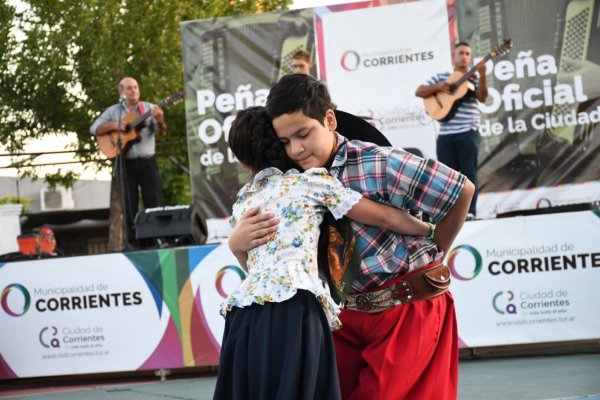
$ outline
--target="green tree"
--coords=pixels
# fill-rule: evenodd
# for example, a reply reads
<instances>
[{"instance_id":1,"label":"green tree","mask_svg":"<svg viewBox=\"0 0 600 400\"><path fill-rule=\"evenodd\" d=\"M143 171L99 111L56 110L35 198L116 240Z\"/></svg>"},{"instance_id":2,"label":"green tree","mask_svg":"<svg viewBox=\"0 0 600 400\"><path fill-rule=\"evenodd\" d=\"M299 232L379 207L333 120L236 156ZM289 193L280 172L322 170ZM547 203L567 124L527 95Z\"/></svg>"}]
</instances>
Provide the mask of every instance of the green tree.
<instances>
[{"instance_id":1,"label":"green tree","mask_svg":"<svg viewBox=\"0 0 600 400\"><path fill-rule=\"evenodd\" d=\"M22 152L25 138L43 139L49 135L63 135L69 132L77 132L79 157L88 165L110 165L100 157L94 139L89 133L90 124L106 107L116 102L118 81L125 76L133 76L140 83L142 98L155 102L181 89L183 80L182 73L180 23L184 21L217 17L249 14L286 8L292 0L235 1L215 0L194 1L190 0L25 0L23 11L5 2L0 3L0 142L12 153ZM167 204L185 204L191 201L189 175L182 169L188 166L186 146L184 105L179 103L168 108L165 114L169 128L167 136L159 138L159 162Z\"/></svg>"}]
</instances>

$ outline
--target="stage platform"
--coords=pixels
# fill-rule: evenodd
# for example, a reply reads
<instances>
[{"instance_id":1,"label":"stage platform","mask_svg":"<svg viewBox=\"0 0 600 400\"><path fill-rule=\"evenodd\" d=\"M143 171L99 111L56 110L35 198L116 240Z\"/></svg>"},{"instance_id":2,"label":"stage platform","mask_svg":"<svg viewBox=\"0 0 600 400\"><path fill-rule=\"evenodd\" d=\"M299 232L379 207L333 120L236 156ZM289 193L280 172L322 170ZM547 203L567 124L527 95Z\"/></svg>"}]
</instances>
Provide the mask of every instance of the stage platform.
<instances>
[{"instance_id":1,"label":"stage platform","mask_svg":"<svg viewBox=\"0 0 600 400\"><path fill-rule=\"evenodd\" d=\"M572 355L501 358L473 360L461 360L459 380L459 400L494 400L517 399L523 400L570 399L600 399L600 381L597 376L600 369L600 354L574 354ZM216 378L213 373L206 376L187 378L169 378L165 381L140 381L123 383L85 382L87 384L50 387L30 387L24 382L19 382L20 390L5 383L0 383L0 398L6 399L39 400L153 400L169 399L190 400L208 400L212 398Z\"/></svg>"}]
</instances>

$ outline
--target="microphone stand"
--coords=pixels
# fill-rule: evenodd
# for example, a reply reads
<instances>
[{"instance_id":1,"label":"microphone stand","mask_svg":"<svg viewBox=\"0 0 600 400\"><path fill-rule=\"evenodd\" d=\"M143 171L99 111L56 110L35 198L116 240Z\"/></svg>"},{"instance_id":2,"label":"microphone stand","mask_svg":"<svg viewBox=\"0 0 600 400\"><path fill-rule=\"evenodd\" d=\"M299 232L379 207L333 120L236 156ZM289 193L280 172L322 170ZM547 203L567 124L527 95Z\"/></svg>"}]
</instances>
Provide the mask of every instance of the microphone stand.
<instances>
[{"instance_id":1,"label":"microphone stand","mask_svg":"<svg viewBox=\"0 0 600 400\"><path fill-rule=\"evenodd\" d=\"M117 158L115 171L116 175L118 189L120 194L121 210L123 217L123 227L124 249L126 251L133 250L129 241L128 216L129 214L128 207L128 195L126 192L126 179L125 181L126 173L124 163L124 155L122 151L121 124L122 114L122 109L125 99L120 98L118 110L117 143Z\"/></svg>"}]
</instances>

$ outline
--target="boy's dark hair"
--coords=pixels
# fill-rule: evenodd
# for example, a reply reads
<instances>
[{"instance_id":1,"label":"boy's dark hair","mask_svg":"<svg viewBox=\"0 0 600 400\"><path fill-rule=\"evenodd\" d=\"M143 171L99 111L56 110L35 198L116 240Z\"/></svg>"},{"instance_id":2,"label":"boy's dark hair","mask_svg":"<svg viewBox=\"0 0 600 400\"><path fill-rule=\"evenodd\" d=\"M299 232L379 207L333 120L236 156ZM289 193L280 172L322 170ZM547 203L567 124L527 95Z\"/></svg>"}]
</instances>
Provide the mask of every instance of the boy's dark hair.
<instances>
[{"instance_id":1,"label":"boy's dark hair","mask_svg":"<svg viewBox=\"0 0 600 400\"><path fill-rule=\"evenodd\" d=\"M305 116L315 119L324 126L325 113L329 109L335 109L326 86L310 75L302 74L292 74L282 77L278 82L271 90L267 98L266 108L268 116L273 119L282 115L287 114L294 113L301 110Z\"/></svg>"},{"instance_id":2,"label":"boy's dark hair","mask_svg":"<svg viewBox=\"0 0 600 400\"><path fill-rule=\"evenodd\" d=\"M470 47L469 43L462 41L460 42L459 42L454 45L454 49L455 49L461 46L465 46Z\"/></svg>"},{"instance_id":3,"label":"boy's dark hair","mask_svg":"<svg viewBox=\"0 0 600 400\"><path fill-rule=\"evenodd\" d=\"M292 163L286 154L283 145L279 140L272 126L271 120L268 117L264 107L256 106L243 110L238 113L230 129L228 144L230 148L239 161L250 167L254 173L269 167L275 167L284 172L291 168Z\"/></svg>"}]
</instances>

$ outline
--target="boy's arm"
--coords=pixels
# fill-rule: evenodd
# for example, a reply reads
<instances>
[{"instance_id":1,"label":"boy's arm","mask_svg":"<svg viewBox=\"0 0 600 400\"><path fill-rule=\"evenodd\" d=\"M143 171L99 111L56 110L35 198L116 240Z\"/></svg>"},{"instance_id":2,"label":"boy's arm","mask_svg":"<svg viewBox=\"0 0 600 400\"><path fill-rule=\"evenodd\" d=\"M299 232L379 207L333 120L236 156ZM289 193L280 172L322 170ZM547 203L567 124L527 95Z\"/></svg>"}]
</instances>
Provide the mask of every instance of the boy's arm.
<instances>
[{"instance_id":1,"label":"boy's arm","mask_svg":"<svg viewBox=\"0 0 600 400\"><path fill-rule=\"evenodd\" d=\"M465 221L468 210L475 188L473 184L467 179L457 200L445 217L436 224L435 238L434 239L439 249L446 254Z\"/></svg>"},{"instance_id":2,"label":"boy's arm","mask_svg":"<svg viewBox=\"0 0 600 400\"><path fill-rule=\"evenodd\" d=\"M362 198L359 202L354 205L346 215L349 218L363 224L375 226L386 230L390 230L405 235L414 235L425 236L429 235L431 229L429 225L411 215L407 212L394 207L381 204L365 198Z\"/></svg>"}]
</instances>

